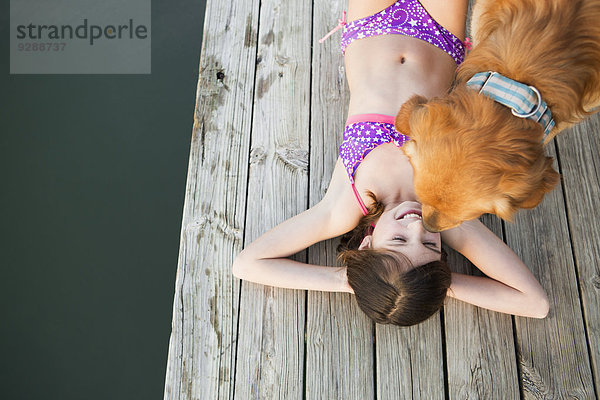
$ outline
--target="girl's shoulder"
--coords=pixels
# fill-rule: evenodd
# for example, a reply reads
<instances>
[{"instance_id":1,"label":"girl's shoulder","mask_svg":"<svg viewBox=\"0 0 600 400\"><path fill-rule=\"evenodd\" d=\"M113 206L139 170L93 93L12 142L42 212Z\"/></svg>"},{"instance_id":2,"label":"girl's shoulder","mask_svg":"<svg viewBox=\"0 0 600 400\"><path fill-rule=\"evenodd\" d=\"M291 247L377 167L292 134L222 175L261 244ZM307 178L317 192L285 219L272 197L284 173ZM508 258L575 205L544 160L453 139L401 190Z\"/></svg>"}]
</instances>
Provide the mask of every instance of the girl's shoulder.
<instances>
[{"instance_id":1,"label":"girl's shoulder","mask_svg":"<svg viewBox=\"0 0 600 400\"><path fill-rule=\"evenodd\" d=\"M335 237L352 230L356 226L363 215L359 204L352 189L352 185L342 162L338 157L329 185L323 199L315 206L320 208L323 215L327 215L327 221L322 222L327 225L328 236Z\"/></svg>"}]
</instances>

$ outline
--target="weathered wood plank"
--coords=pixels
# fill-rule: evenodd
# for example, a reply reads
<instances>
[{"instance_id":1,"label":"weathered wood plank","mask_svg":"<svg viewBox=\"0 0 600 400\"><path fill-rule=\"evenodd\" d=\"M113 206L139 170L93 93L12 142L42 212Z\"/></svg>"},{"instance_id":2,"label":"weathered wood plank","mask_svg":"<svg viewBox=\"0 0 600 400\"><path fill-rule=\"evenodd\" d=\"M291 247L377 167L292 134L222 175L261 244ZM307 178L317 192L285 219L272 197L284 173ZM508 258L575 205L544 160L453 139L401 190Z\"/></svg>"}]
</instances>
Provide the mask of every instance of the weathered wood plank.
<instances>
[{"instance_id":1,"label":"weathered wood plank","mask_svg":"<svg viewBox=\"0 0 600 400\"><path fill-rule=\"evenodd\" d=\"M458 400L470 398L491 399L518 399L520 395L511 316L476 307L450 298L444 309L446 336L446 345L449 398ZM449 254L449 262L453 271L475 275L482 275L470 262L452 250ZM490 215L484 215L482 220L495 234L502 238L502 228L500 220Z\"/></svg>"},{"instance_id":2,"label":"weathered wood plank","mask_svg":"<svg viewBox=\"0 0 600 400\"><path fill-rule=\"evenodd\" d=\"M338 293L323 293L318 295L314 292L309 292L308 307L307 338L306 399L374 399L373 360L372 323L359 309L351 295Z\"/></svg>"},{"instance_id":3,"label":"weathered wood plank","mask_svg":"<svg viewBox=\"0 0 600 400\"><path fill-rule=\"evenodd\" d=\"M588 343L593 368L596 390L600 390L600 269L599 265L600 255L600 216L598 209L600 194L600 163L597 158L600 153L600 114L596 114L591 118L573 127L567 132L557 137L558 153L562 171L562 177L565 193L569 226L577 270L586 327Z\"/></svg>"},{"instance_id":4,"label":"weathered wood plank","mask_svg":"<svg viewBox=\"0 0 600 400\"><path fill-rule=\"evenodd\" d=\"M411 327L402 327L376 324L376 342L377 398L382 400L413 399L444 399L444 383L442 342L440 316L436 314L425 322Z\"/></svg>"},{"instance_id":5,"label":"weathered wood plank","mask_svg":"<svg viewBox=\"0 0 600 400\"><path fill-rule=\"evenodd\" d=\"M373 334L372 323L360 310L350 294L314 292L308 293L306 349L306 398L315 400L328 399L368 400L374 398L373 363ZM310 205L316 204L325 194L337 157L337 150L342 138L349 93L346 82L338 35L320 45L317 40L325 35L336 23L346 6L346 0L325 1L319 0L314 2L313 26L313 60L311 108ZM337 240L332 240L312 246L308 251L310 264L335 265Z\"/></svg>"},{"instance_id":6,"label":"weathered wood plank","mask_svg":"<svg viewBox=\"0 0 600 400\"><path fill-rule=\"evenodd\" d=\"M231 399L233 394L233 385L239 282L232 278L230 271L233 258L241 250L242 242L241 230L244 214L252 97L252 79L254 75L256 46L254 30L258 15L258 1L249 1L238 4L213 1L208 1L206 15L193 131L187 181L173 312L172 334L170 339L164 399ZM236 25L239 29L223 29Z\"/></svg>"},{"instance_id":7,"label":"weathered wood plank","mask_svg":"<svg viewBox=\"0 0 600 400\"><path fill-rule=\"evenodd\" d=\"M248 202L245 237L247 244L272 227L306 209L308 201L308 157L310 65L311 1L283 2L276 0L261 1L254 107L252 129L251 159L248 187ZM268 287L244 282L241 291L235 399L299 399L303 397L305 310L305 292Z\"/></svg>"},{"instance_id":8,"label":"weathered wood plank","mask_svg":"<svg viewBox=\"0 0 600 400\"><path fill-rule=\"evenodd\" d=\"M514 224L506 224L507 243L532 271L548 293L551 309L548 317L541 320L529 318L516 317L515 320L523 393L526 399L566 398L589 399L594 398L594 391L573 260L568 231L562 189L559 187L546 196L543 202L536 209L522 211L517 214ZM548 152L554 156L554 146L547 146Z\"/></svg>"}]
</instances>

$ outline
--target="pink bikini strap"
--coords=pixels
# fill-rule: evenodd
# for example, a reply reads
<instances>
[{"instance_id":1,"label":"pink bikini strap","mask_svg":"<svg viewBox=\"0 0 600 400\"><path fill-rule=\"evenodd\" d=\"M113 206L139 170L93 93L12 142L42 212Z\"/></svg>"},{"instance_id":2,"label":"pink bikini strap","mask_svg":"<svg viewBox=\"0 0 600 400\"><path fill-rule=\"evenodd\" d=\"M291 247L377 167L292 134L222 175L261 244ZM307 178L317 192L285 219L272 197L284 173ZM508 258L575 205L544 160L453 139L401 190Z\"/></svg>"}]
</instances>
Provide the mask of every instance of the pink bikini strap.
<instances>
[{"instance_id":1,"label":"pink bikini strap","mask_svg":"<svg viewBox=\"0 0 600 400\"><path fill-rule=\"evenodd\" d=\"M357 114L348 117L346 121L346 127L354 123L363 122L369 122L386 123L394 125L395 123L395 116L391 116L382 114Z\"/></svg>"},{"instance_id":2,"label":"pink bikini strap","mask_svg":"<svg viewBox=\"0 0 600 400\"><path fill-rule=\"evenodd\" d=\"M367 215L368 214L368 210L361 198L353 182L351 185L355 196L357 200L363 214L363 215Z\"/></svg>"},{"instance_id":3,"label":"pink bikini strap","mask_svg":"<svg viewBox=\"0 0 600 400\"><path fill-rule=\"evenodd\" d=\"M322 43L334 33L338 30L342 28L346 25L346 11L344 11L343 14L342 19L338 19L338 25L328 33L322 38L319 41L319 43Z\"/></svg>"}]
</instances>

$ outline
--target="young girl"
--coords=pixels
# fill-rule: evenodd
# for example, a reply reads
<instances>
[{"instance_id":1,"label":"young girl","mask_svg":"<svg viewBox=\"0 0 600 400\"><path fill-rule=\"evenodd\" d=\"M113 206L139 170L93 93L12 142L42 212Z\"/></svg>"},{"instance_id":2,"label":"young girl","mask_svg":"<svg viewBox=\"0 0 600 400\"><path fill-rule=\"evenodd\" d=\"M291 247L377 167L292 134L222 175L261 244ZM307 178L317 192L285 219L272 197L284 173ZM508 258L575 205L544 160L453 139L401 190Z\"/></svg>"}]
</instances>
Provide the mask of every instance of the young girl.
<instances>
[{"instance_id":1,"label":"young girl","mask_svg":"<svg viewBox=\"0 0 600 400\"><path fill-rule=\"evenodd\" d=\"M499 239L476 219L440 234L425 231L421 219L421 207L413 190L412 168L401 148L408 138L394 128L394 116L405 101L415 93L430 97L444 94L449 89L456 67L465 55L461 37L464 37L467 0L350 0L347 21L340 22L347 78L351 94L344 138L328 189L323 199L308 210L276 226L245 248L234 261L233 274L239 278L263 284L287 288L353 292L361 309L376 322L412 326L437 312L447 295L487 309L518 315L542 318L548 313L548 302L545 292L521 260ZM350 232L342 241L340 257L342 266L335 268L302 263L286 258L317 242ZM445 261L445 254L441 247L441 240L464 256L488 276L480 277L451 273Z\"/></svg>"}]
</instances>

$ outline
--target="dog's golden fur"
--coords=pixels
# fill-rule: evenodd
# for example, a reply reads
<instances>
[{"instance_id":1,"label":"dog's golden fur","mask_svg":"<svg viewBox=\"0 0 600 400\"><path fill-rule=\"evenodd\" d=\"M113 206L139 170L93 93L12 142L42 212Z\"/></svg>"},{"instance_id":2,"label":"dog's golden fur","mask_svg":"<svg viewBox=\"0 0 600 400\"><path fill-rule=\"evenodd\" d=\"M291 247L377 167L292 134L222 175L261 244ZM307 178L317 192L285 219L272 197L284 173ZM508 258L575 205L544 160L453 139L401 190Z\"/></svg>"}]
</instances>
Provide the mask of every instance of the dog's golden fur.
<instances>
[{"instance_id":1,"label":"dog's golden fur","mask_svg":"<svg viewBox=\"0 0 600 400\"><path fill-rule=\"evenodd\" d=\"M519 208L533 208L539 204L547 192L551 191L559 180L559 175L552 167L552 159L545 156L542 142L543 129L538 123L513 116L510 109L467 87L466 82L477 72L495 71L514 80L536 87L550 108L556 124L545 143L561 131L591 114L600 103L600 0L479 0L473 12L472 31L474 47L458 70L455 85L448 95L428 100L417 95L403 105L396 118L396 129L411 136L411 141L404 145L404 150L413 165L415 190L423 206L423 221L430 230L444 230L485 213L493 213L509 221Z\"/></svg>"}]
</instances>

